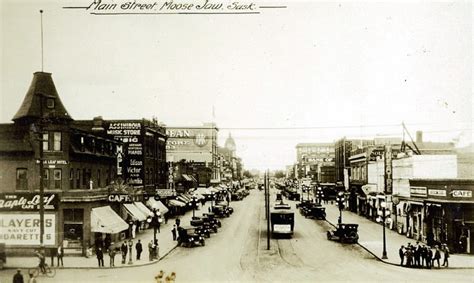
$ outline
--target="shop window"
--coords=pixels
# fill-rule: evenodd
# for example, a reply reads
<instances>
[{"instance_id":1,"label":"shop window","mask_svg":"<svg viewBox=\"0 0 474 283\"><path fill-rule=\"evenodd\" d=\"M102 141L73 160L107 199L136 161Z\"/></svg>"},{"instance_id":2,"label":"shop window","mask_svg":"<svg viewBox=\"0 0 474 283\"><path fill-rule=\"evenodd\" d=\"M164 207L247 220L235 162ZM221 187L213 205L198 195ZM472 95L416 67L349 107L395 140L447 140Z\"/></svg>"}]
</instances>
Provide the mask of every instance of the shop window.
<instances>
[{"instance_id":1,"label":"shop window","mask_svg":"<svg viewBox=\"0 0 474 283\"><path fill-rule=\"evenodd\" d=\"M53 150L56 151L61 151L61 144L62 136L61 132L54 132L53 135Z\"/></svg>"},{"instance_id":2,"label":"shop window","mask_svg":"<svg viewBox=\"0 0 474 283\"><path fill-rule=\"evenodd\" d=\"M18 168L16 173L16 189L19 190L27 190L28 188L27 169L25 168Z\"/></svg>"},{"instance_id":3,"label":"shop window","mask_svg":"<svg viewBox=\"0 0 474 283\"><path fill-rule=\"evenodd\" d=\"M84 209L63 209L64 227L64 238L68 243L68 247L75 246L81 246L83 238L83 227Z\"/></svg>"},{"instance_id":4,"label":"shop window","mask_svg":"<svg viewBox=\"0 0 474 283\"><path fill-rule=\"evenodd\" d=\"M54 189L61 189L62 175L62 169L54 169L53 172L54 185Z\"/></svg>"}]
</instances>

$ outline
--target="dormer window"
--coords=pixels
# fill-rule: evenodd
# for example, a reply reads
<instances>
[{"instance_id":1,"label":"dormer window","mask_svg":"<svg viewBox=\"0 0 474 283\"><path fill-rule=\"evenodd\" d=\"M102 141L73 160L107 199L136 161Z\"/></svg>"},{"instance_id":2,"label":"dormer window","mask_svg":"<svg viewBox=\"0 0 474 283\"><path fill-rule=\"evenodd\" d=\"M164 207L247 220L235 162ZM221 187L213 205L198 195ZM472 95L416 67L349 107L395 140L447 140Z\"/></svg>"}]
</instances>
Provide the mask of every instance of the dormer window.
<instances>
[{"instance_id":1,"label":"dormer window","mask_svg":"<svg viewBox=\"0 0 474 283\"><path fill-rule=\"evenodd\" d=\"M55 102L54 98L47 98L46 103L47 108L49 109L53 109L55 106Z\"/></svg>"}]
</instances>

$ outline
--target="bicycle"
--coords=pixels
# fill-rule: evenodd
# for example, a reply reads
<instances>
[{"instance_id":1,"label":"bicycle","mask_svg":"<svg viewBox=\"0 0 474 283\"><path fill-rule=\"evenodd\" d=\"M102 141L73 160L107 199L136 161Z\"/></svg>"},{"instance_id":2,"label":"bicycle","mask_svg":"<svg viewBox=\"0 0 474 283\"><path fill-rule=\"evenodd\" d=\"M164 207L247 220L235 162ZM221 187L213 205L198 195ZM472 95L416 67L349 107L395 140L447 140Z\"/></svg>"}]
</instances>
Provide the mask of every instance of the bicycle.
<instances>
[{"instance_id":1,"label":"bicycle","mask_svg":"<svg viewBox=\"0 0 474 283\"><path fill-rule=\"evenodd\" d=\"M46 264L45 263L45 268L46 272L42 272L40 266L38 266L34 268L29 269L29 273L34 275L33 276L33 277L37 277L38 275L43 274L46 276L51 278L55 276L56 273L56 269L53 267L51 267Z\"/></svg>"}]
</instances>

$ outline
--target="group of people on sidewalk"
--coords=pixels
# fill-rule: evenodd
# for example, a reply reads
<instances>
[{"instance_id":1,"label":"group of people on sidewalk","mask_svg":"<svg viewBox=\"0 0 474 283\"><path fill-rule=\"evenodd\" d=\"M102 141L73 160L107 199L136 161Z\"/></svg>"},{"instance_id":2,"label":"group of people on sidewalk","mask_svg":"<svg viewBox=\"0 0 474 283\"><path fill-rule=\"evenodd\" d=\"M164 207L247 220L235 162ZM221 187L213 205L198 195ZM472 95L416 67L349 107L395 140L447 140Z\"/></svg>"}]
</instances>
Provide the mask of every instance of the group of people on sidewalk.
<instances>
[{"instance_id":1,"label":"group of people on sidewalk","mask_svg":"<svg viewBox=\"0 0 474 283\"><path fill-rule=\"evenodd\" d=\"M115 267L115 257L117 254L121 254L122 264L127 264L127 254L128 256L128 264L131 264L133 255L132 254L133 248L135 248L136 261L141 260L141 255L143 251L143 246L140 238L135 245L134 245L132 240L124 241L120 247L114 247L112 243L107 250L109 257L109 263L110 267ZM149 261L159 258L159 248L158 241L151 240L148 245ZM101 246L96 246L96 255L98 262L98 267L104 267L104 248Z\"/></svg>"},{"instance_id":2,"label":"group of people on sidewalk","mask_svg":"<svg viewBox=\"0 0 474 283\"><path fill-rule=\"evenodd\" d=\"M431 269L434 265L436 261L437 267L440 268L441 252L444 256L442 266L449 267L449 258L450 254L449 249L446 244L441 244L441 250L437 244L434 248L434 252L432 248L420 243L417 241L415 245L408 244L406 247L402 245L399 250L400 261L401 259L400 265L403 266L417 268L421 268L425 267Z\"/></svg>"}]
</instances>

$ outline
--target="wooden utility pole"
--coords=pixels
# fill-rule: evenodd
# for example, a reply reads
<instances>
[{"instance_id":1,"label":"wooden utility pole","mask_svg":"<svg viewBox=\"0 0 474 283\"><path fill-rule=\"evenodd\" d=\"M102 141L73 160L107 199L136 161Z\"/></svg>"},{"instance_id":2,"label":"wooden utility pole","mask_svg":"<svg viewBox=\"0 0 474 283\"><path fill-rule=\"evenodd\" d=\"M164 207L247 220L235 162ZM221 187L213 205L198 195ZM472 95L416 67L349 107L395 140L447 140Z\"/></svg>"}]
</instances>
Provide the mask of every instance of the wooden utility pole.
<instances>
[{"instance_id":1,"label":"wooden utility pole","mask_svg":"<svg viewBox=\"0 0 474 283\"><path fill-rule=\"evenodd\" d=\"M267 169L266 179L267 189L267 250L271 249L270 248L270 206L270 193L269 176L269 172Z\"/></svg>"}]
</instances>

